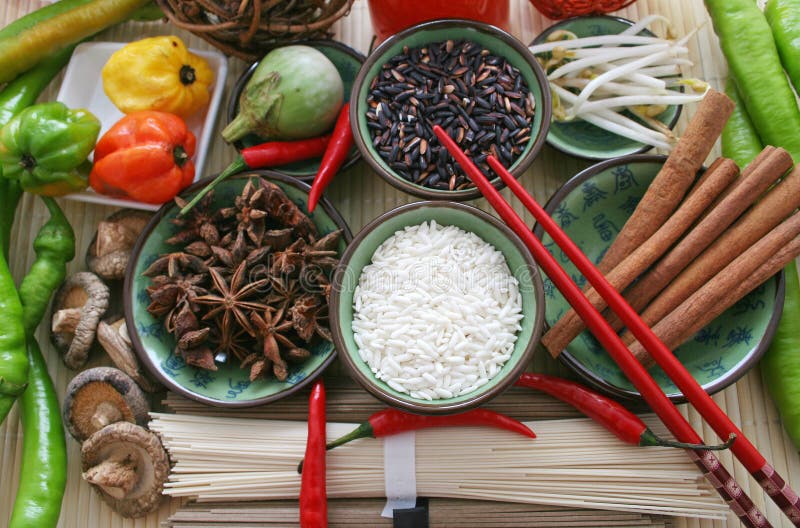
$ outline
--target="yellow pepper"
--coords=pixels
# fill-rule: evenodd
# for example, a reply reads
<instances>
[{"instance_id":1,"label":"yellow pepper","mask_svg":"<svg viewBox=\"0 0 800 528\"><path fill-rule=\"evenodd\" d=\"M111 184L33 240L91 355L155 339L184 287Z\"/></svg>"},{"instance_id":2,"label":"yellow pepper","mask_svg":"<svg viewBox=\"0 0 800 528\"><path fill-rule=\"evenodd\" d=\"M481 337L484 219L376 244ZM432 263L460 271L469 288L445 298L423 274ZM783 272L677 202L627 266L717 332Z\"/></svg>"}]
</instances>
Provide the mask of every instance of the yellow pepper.
<instances>
[{"instance_id":1,"label":"yellow pepper","mask_svg":"<svg viewBox=\"0 0 800 528\"><path fill-rule=\"evenodd\" d=\"M106 94L119 110L127 114L135 111L152 110L173 113L185 118L207 105L209 98L209 87L214 79L214 73L205 60L189 51L181 39L175 36L158 36L129 43L112 55L102 70L103 87Z\"/></svg>"}]
</instances>

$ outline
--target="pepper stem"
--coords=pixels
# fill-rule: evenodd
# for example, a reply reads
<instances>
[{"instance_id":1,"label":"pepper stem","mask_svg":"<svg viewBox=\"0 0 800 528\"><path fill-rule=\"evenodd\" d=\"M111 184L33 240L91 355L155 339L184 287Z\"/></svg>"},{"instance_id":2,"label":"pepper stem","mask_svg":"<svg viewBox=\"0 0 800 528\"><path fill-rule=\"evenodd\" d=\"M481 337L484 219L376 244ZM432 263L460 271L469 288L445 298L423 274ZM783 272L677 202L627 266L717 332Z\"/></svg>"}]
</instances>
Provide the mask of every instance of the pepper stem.
<instances>
[{"instance_id":1,"label":"pepper stem","mask_svg":"<svg viewBox=\"0 0 800 528\"><path fill-rule=\"evenodd\" d=\"M362 438L373 437L373 426L368 422L364 422L351 432L331 442L327 443L326 450L329 450L356 439Z\"/></svg>"},{"instance_id":2,"label":"pepper stem","mask_svg":"<svg viewBox=\"0 0 800 528\"><path fill-rule=\"evenodd\" d=\"M729 449L736 439L736 435L732 433L724 443L711 445L679 442L668 440L659 437L649 429L645 429L640 437L639 446L658 446L698 450L719 451Z\"/></svg>"},{"instance_id":3,"label":"pepper stem","mask_svg":"<svg viewBox=\"0 0 800 528\"><path fill-rule=\"evenodd\" d=\"M222 181L232 175L250 168L241 156L239 156L210 183L204 187L179 211L178 216L182 216L188 213L202 198Z\"/></svg>"},{"instance_id":4,"label":"pepper stem","mask_svg":"<svg viewBox=\"0 0 800 528\"><path fill-rule=\"evenodd\" d=\"M173 158L175 163L179 168L183 166L187 161L189 157L184 148L179 145L174 148L173 153Z\"/></svg>"},{"instance_id":5,"label":"pepper stem","mask_svg":"<svg viewBox=\"0 0 800 528\"><path fill-rule=\"evenodd\" d=\"M179 78L182 84L187 86L193 84L196 79L196 74L194 68L189 65L183 65L179 71Z\"/></svg>"},{"instance_id":6,"label":"pepper stem","mask_svg":"<svg viewBox=\"0 0 800 528\"><path fill-rule=\"evenodd\" d=\"M353 440L361 438L374 437L373 428L369 422L364 422L351 432L326 444L326 450L329 450L349 442ZM304 461L301 461L298 465L297 471L300 475L302 472Z\"/></svg>"}]
</instances>

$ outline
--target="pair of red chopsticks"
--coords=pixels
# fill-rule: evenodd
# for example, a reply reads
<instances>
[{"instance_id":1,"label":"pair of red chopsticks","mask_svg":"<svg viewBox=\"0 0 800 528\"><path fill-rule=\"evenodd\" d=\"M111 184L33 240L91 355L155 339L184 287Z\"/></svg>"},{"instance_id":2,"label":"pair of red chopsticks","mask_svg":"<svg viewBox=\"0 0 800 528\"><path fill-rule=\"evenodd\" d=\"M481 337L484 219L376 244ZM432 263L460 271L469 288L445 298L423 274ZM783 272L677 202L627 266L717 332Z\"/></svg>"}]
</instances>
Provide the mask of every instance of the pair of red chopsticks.
<instances>
[{"instance_id":1,"label":"pair of red chopsticks","mask_svg":"<svg viewBox=\"0 0 800 528\"><path fill-rule=\"evenodd\" d=\"M739 429L732 422L663 343L580 250L496 158L490 155L486 161L564 252L677 386L723 440L735 435L736 439L730 449L733 453L795 526L800 526L800 499ZM524 222L471 160L438 124L433 129L439 139L505 222L523 241L532 253L536 261L575 310L657 415L680 442L703 443L701 438L667 397L647 371L634 357L619 337ZM694 450L691 457L745 526L766 527L771 525L711 451Z\"/></svg>"}]
</instances>

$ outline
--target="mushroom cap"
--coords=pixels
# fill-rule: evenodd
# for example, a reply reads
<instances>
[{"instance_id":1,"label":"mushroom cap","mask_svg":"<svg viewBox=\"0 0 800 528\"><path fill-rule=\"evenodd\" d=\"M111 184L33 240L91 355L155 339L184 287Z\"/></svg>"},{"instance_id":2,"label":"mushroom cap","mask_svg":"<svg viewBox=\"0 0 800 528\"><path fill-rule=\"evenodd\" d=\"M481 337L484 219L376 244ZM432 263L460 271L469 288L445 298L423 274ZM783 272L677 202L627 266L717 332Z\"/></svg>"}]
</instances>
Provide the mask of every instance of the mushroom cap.
<instances>
[{"instance_id":1,"label":"mushroom cap","mask_svg":"<svg viewBox=\"0 0 800 528\"><path fill-rule=\"evenodd\" d=\"M123 516L131 518L140 517L157 509L162 498L162 492L169 473L169 459L158 437L153 433L140 426L126 422L117 422L101 429L88 438L83 444L81 450L83 478L88 481L106 503Z\"/></svg>"},{"instance_id":2,"label":"mushroom cap","mask_svg":"<svg viewBox=\"0 0 800 528\"><path fill-rule=\"evenodd\" d=\"M110 367L96 367L82 372L72 379L67 388L62 411L63 420L69 432L77 441L81 442L108 424L122 421L144 425L148 421L149 404L145 395L132 378L120 370Z\"/></svg>"},{"instance_id":3,"label":"mushroom cap","mask_svg":"<svg viewBox=\"0 0 800 528\"><path fill-rule=\"evenodd\" d=\"M120 280L124 278L127 265L133 247L140 234L153 215L149 212L131 209L121 209L100 222L96 233L87 249L86 258L86 265L93 272L102 278L108 280Z\"/></svg>"},{"instance_id":4,"label":"mushroom cap","mask_svg":"<svg viewBox=\"0 0 800 528\"><path fill-rule=\"evenodd\" d=\"M97 340L118 368L127 374L145 391L151 393L160 391L163 387L143 373L133 349L127 330L125 319L118 317L112 317L105 321L100 321L97 330Z\"/></svg>"},{"instance_id":5,"label":"mushroom cap","mask_svg":"<svg viewBox=\"0 0 800 528\"><path fill-rule=\"evenodd\" d=\"M84 365L88 357L90 348L94 340L97 325L109 306L110 291L100 278L90 272L78 272L68 277L55 294L53 305L53 316L51 326L51 339L56 348L64 354L63 359L68 368L77 369Z\"/></svg>"}]
</instances>

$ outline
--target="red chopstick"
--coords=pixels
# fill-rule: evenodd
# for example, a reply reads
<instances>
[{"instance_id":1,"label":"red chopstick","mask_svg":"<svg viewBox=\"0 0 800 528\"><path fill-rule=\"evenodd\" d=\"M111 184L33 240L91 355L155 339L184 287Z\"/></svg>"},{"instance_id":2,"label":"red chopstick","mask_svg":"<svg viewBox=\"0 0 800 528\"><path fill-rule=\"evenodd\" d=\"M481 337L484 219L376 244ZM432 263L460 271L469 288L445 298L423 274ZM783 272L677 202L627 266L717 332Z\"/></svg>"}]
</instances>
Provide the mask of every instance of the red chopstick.
<instances>
[{"instance_id":1,"label":"red chopstick","mask_svg":"<svg viewBox=\"0 0 800 528\"><path fill-rule=\"evenodd\" d=\"M650 406L679 441L690 443L702 443L702 440L641 364L633 356L619 337L608 324L529 228L469 158L439 126L434 126L434 131L440 140L506 223L523 241L530 250L537 262L577 312ZM713 453L703 450L690 450L694 460L718 492L746 526L763 527L771 525L734 480ZM542 224L546 231L552 226L566 238L568 237L552 222L548 225ZM536 206L532 211L537 217L537 209L549 219L546 213L531 199Z\"/></svg>"}]
</instances>

